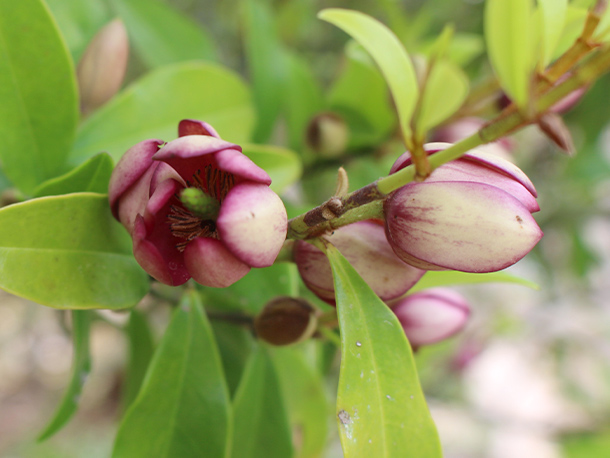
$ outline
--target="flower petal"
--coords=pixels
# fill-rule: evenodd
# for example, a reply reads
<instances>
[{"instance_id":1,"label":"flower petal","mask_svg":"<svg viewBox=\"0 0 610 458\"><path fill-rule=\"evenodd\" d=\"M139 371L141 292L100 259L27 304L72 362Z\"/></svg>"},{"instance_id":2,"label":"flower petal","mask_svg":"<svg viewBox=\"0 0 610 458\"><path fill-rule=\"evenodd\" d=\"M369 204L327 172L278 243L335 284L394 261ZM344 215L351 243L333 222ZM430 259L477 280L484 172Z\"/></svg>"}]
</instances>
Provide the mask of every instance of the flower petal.
<instances>
[{"instance_id":1,"label":"flower petal","mask_svg":"<svg viewBox=\"0 0 610 458\"><path fill-rule=\"evenodd\" d=\"M214 156L220 169L233 174L237 177L241 177L243 181L246 180L267 185L267 186L271 184L271 179L267 173L241 152L229 149L224 150L219 152Z\"/></svg>"},{"instance_id":2,"label":"flower petal","mask_svg":"<svg viewBox=\"0 0 610 458\"><path fill-rule=\"evenodd\" d=\"M280 198L265 184L241 183L233 187L229 192L222 203L216 224L221 240L230 251L238 258L252 267L266 267L272 265L281 249L287 233L287 216L285 208Z\"/></svg>"},{"instance_id":3,"label":"flower petal","mask_svg":"<svg viewBox=\"0 0 610 458\"><path fill-rule=\"evenodd\" d=\"M186 268L196 282L205 286L220 288L229 286L239 280L250 271L250 267L235 257L219 240L199 237L189 243L184 252L184 260Z\"/></svg>"},{"instance_id":4,"label":"flower petal","mask_svg":"<svg viewBox=\"0 0 610 458\"><path fill-rule=\"evenodd\" d=\"M386 234L391 245L398 256L406 262L410 262L414 258L441 269L450 269L468 272L488 272L500 270L515 263L531 250L542 236L542 232L529 212L516 198L496 187L480 183L456 182L411 183L398 190L387 199L384 206L386 217Z\"/></svg>"},{"instance_id":5,"label":"flower petal","mask_svg":"<svg viewBox=\"0 0 610 458\"><path fill-rule=\"evenodd\" d=\"M212 126L207 123L201 121L190 119L186 119L179 122L178 133L179 137L191 135L204 135L211 136L217 138L221 138L216 131Z\"/></svg>"}]
</instances>

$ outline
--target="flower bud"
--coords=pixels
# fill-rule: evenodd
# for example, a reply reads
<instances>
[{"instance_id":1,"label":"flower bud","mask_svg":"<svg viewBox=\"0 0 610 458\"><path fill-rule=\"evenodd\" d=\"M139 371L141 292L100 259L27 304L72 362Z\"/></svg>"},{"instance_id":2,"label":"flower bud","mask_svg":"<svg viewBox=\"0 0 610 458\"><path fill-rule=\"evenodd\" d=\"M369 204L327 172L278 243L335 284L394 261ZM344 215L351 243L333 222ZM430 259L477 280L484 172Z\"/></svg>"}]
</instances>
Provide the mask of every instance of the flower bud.
<instances>
[{"instance_id":1,"label":"flower bud","mask_svg":"<svg viewBox=\"0 0 610 458\"><path fill-rule=\"evenodd\" d=\"M88 46L81 58L77 70L77 77L80 95L81 110L85 115L106 103L119 89L122 83L127 66L129 44L127 32L123 23L120 19L115 19L102 28L95 36Z\"/></svg>"},{"instance_id":2,"label":"flower bud","mask_svg":"<svg viewBox=\"0 0 610 458\"><path fill-rule=\"evenodd\" d=\"M254 328L256 333L259 338L273 345L287 345L299 342L311 337L317 326L317 321L314 308L305 300L300 298L282 297L277 297L266 304L254 321Z\"/></svg>"},{"instance_id":3,"label":"flower bud","mask_svg":"<svg viewBox=\"0 0 610 458\"><path fill-rule=\"evenodd\" d=\"M470 314L470 309L468 304L462 296L451 290L443 288L431 288L405 297L393 304L392 308L403 328L412 347L435 343L448 338L461 331L464 327Z\"/></svg>"},{"instance_id":4,"label":"flower bud","mask_svg":"<svg viewBox=\"0 0 610 458\"><path fill-rule=\"evenodd\" d=\"M321 156L327 158L334 158L339 156L345 152L348 142L348 128L344 120L334 113L321 113L313 118L308 125L306 133L306 141L309 147L311 148Z\"/></svg>"}]
</instances>

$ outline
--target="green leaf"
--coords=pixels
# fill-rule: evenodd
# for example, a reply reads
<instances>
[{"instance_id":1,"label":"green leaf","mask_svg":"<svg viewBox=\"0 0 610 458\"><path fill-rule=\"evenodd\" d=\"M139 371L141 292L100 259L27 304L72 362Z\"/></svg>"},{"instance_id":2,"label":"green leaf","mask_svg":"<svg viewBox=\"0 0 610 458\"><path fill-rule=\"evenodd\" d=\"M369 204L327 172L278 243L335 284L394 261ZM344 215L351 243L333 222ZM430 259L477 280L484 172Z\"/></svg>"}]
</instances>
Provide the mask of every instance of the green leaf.
<instances>
[{"instance_id":1,"label":"green leaf","mask_svg":"<svg viewBox=\"0 0 610 458\"><path fill-rule=\"evenodd\" d=\"M257 165L265 170L270 176L272 180L271 188L277 193L281 193L289 186L298 181L302 173L302 164L300 158L294 151L284 148L270 145L242 144L243 153L247 156Z\"/></svg>"},{"instance_id":2,"label":"green leaf","mask_svg":"<svg viewBox=\"0 0 610 458\"><path fill-rule=\"evenodd\" d=\"M64 164L74 137L78 117L77 94L73 65L65 45L47 8L40 0L23 0L18 2L0 1L0 101L0 137L3 143L0 149L0 157L5 174L22 192L31 193L36 185L58 174Z\"/></svg>"},{"instance_id":3,"label":"green leaf","mask_svg":"<svg viewBox=\"0 0 610 458\"><path fill-rule=\"evenodd\" d=\"M380 73L364 50L351 40L346 47L346 61L341 74L331 88L328 94L328 102L331 109L341 115L348 125L350 132L349 144L351 148L356 148L369 145L376 145L387 137L396 124L396 117L389 100L387 84Z\"/></svg>"},{"instance_id":4,"label":"green leaf","mask_svg":"<svg viewBox=\"0 0 610 458\"><path fill-rule=\"evenodd\" d=\"M230 414L229 398L219 355L210 325L204 313L196 292L192 291L185 296L176 310L161 342L154 356L139 394L121 422L114 445L113 458L162 457L196 458L203 457L226 457L230 431Z\"/></svg>"},{"instance_id":5,"label":"green leaf","mask_svg":"<svg viewBox=\"0 0 610 458\"><path fill-rule=\"evenodd\" d=\"M538 0L538 7L540 12L541 46L541 57L540 62L542 68L546 67L552 59L554 51L562 35L565 23L568 4L568 0Z\"/></svg>"},{"instance_id":6,"label":"green leaf","mask_svg":"<svg viewBox=\"0 0 610 458\"><path fill-rule=\"evenodd\" d=\"M324 421L327 417L329 408L321 378L306 362L302 352L294 348L277 347L273 349L272 356L279 378L282 395L286 403L288 414L293 431L293 437L298 437L297 444L296 456L300 458L314 458L322 455L326 444L328 433L328 423Z\"/></svg>"},{"instance_id":7,"label":"green leaf","mask_svg":"<svg viewBox=\"0 0 610 458\"><path fill-rule=\"evenodd\" d=\"M567 9L566 13L565 22L560 38L557 44L552 57L553 59L558 57L569 49L582 32L584 24L588 15L587 9L575 7L570 4Z\"/></svg>"},{"instance_id":8,"label":"green leaf","mask_svg":"<svg viewBox=\"0 0 610 458\"><path fill-rule=\"evenodd\" d=\"M539 285L529 280L514 276L506 272L478 273L470 273L455 271L430 271L425 274L415 286L409 290L409 294L418 291L429 288L440 286L466 284L499 283L511 283L521 285L536 290L540 289Z\"/></svg>"},{"instance_id":9,"label":"green leaf","mask_svg":"<svg viewBox=\"0 0 610 458\"><path fill-rule=\"evenodd\" d=\"M422 137L431 129L435 127L455 113L460 107L468 94L469 86L468 79L464 72L457 66L446 60L435 60L433 64L423 92L419 114L415 124L418 132Z\"/></svg>"},{"instance_id":10,"label":"green leaf","mask_svg":"<svg viewBox=\"0 0 610 458\"><path fill-rule=\"evenodd\" d=\"M341 9L325 9L320 12L318 17L335 25L345 31L363 46L371 55L379 67L390 89L395 103L402 132L406 140L411 137L410 121L418 96L418 87L415 72L409 56L403 46L394 34L384 25L371 17L359 12Z\"/></svg>"},{"instance_id":11,"label":"green leaf","mask_svg":"<svg viewBox=\"0 0 610 458\"><path fill-rule=\"evenodd\" d=\"M216 60L215 52L210 38L198 24L182 13L159 0L111 0L112 7L125 23L131 41L138 54L148 66L155 67L193 59Z\"/></svg>"},{"instance_id":12,"label":"green leaf","mask_svg":"<svg viewBox=\"0 0 610 458\"><path fill-rule=\"evenodd\" d=\"M116 162L128 148L148 138L160 138L168 141L176 138L179 120L187 118L200 119L211 124L225 140L240 144L249 139L254 120L249 91L239 76L221 66L196 62L177 64L161 68L148 74L115 97L84 122L79 130L72 155L72 160L77 163L101 151L107 151Z\"/></svg>"},{"instance_id":13,"label":"green leaf","mask_svg":"<svg viewBox=\"0 0 610 458\"><path fill-rule=\"evenodd\" d=\"M243 2L244 14L244 45L248 66L250 79L252 83L253 96L258 115L253 140L258 143L263 143L269 140L274 126L282 107L284 90L286 79L286 64L284 50L278 38L273 14L267 2L262 0L247 0Z\"/></svg>"},{"instance_id":14,"label":"green leaf","mask_svg":"<svg viewBox=\"0 0 610 458\"><path fill-rule=\"evenodd\" d=\"M79 193L62 196L45 197L0 208L0 288L14 294L50 307L62 309L78 309L101 308L119 309L135 305L147 292L149 285L148 276L139 266L131 253L131 245L124 229L111 215L106 195L91 193Z\"/></svg>"},{"instance_id":15,"label":"green leaf","mask_svg":"<svg viewBox=\"0 0 610 458\"><path fill-rule=\"evenodd\" d=\"M420 387L412 352L403 330L395 315L373 292L336 248L330 245L326 249L333 273L342 346L340 375L336 410L340 436L345 458L364 457L441 457L441 451L438 436Z\"/></svg>"},{"instance_id":16,"label":"green leaf","mask_svg":"<svg viewBox=\"0 0 610 458\"><path fill-rule=\"evenodd\" d=\"M105 153L100 153L64 175L48 180L37 187L32 196L39 197L72 193L79 192L92 192L104 194L108 192L108 184L114 165L111 157Z\"/></svg>"},{"instance_id":17,"label":"green leaf","mask_svg":"<svg viewBox=\"0 0 610 458\"><path fill-rule=\"evenodd\" d=\"M217 320L213 320L211 323L216 339L219 351L222 361L227 383L231 396L235 395L237 389L250 354L254 345L254 340L251 331L242 326Z\"/></svg>"},{"instance_id":18,"label":"green leaf","mask_svg":"<svg viewBox=\"0 0 610 458\"><path fill-rule=\"evenodd\" d=\"M502 87L511 99L521 108L526 107L529 97L532 73L535 65L534 52L535 52L533 10L532 0L487 0L485 10L485 35L489 58Z\"/></svg>"},{"instance_id":19,"label":"green leaf","mask_svg":"<svg viewBox=\"0 0 610 458\"><path fill-rule=\"evenodd\" d=\"M72 323L73 359L71 378L62 400L54 416L38 437L38 441L42 441L50 437L62 428L69 420L77 410L82 388L90 371L91 365L89 346L91 315L91 311L83 310L75 310L71 311Z\"/></svg>"},{"instance_id":20,"label":"green leaf","mask_svg":"<svg viewBox=\"0 0 610 458\"><path fill-rule=\"evenodd\" d=\"M290 430L286 411L277 375L268 351L263 346L259 346L252 354L244 373L233 403L234 432L231 457L238 458L289 458L294 456Z\"/></svg>"},{"instance_id":21,"label":"green leaf","mask_svg":"<svg viewBox=\"0 0 610 458\"><path fill-rule=\"evenodd\" d=\"M126 372L122 402L125 411L137 396L140 389L150 362L154 352L154 340L147 320L145 315L134 308L130 313L130 318L125 330L127 334L129 346L129 358L126 368Z\"/></svg>"}]
</instances>

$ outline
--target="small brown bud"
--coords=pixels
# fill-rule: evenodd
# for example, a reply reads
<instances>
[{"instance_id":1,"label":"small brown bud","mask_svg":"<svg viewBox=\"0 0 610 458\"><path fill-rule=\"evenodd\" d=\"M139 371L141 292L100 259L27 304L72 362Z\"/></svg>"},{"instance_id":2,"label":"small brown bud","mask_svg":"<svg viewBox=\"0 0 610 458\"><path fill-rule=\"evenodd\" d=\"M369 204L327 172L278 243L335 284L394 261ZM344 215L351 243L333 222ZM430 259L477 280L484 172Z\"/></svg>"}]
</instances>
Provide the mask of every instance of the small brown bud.
<instances>
[{"instance_id":1,"label":"small brown bud","mask_svg":"<svg viewBox=\"0 0 610 458\"><path fill-rule=\"evenodd\" d=\"M334 158L339 156L345 152L348 142L348 128L344 120L334 113L321 113L314 117L310 122L307 128L306 135L306 141L309 147L321 156L328 158Z\"/></svg>"},{"instance_id":2,"label":"small brown bud","mask_svg":"<svg viewBox=\"0 0 610 458\"><path fill-rule=\"evenodd\" d=\"M575 155L575 147L569 130L559 115L554 113L546 113L538 120L538 125L542 132L556 145L570 156Z\"/></svg>"},{"instance_id":3,"label":"small brown bud","mask_svg":"<svg viewBox=\"0 0 610 458\"><path fill-rule=\"evenodd\" d=\"M123 23L120 19L115 19L103 27L95 36L89 44L81 58L77 70L77 75L81 104L81 110L85 115L106 103L120 88L127 68L128 52L129 46L127 32Z\"/></svg>"},{"instance_id":4,"label":"small brown bud","mask_svg":"<svg viewBox=\"0 0 610 458\"><path fill-rule=\"evenodd\" d=\"M273 345L287 345L299 342L311 337L317 326L317 319L315 315L313 307L304 299L282 296L274 299L267 303L263 309L256 318L254 322L254 328L259 338Z\"/></svg>"}]
</instances>

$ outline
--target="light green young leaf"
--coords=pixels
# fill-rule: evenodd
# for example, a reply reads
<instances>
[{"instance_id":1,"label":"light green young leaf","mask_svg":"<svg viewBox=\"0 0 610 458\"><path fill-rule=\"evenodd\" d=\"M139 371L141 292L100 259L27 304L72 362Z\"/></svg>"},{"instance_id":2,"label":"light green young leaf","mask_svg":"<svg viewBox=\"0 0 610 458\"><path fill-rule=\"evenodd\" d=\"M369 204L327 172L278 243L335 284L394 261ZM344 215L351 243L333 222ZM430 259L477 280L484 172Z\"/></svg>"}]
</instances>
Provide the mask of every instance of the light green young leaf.
<instances>
[{"instance_id":1,"label":"light green young leaf","mask_svg":"<svg viewBox=\"0 0 610 458\"><path fill-rule=\"evenodd\" d=\"M437 433L420 386L412 352L402 327L393 313L373 292L336 248L328 245L327 254L333 273L341 338L341 365L336 412L343 452L346 458L364 457L395 458L417 456L433 458L442 456Z\"/></svg>"},{"instance_id":2,"label":"light green young leaf","mask_svg":"<svg viewBox=\"0 0 610 458\"><path fill-rule=\"evenodd\" d=\"M37 185L59 173L68 155L74 136L78 116L77 93L73 65L67 49L47 8L41 0L23 0L18 2L0 1L0 137L2 141L0 156L4 173L22 192L31 193Z\"/></svg>"},{"instance_id":3,"label":"light green young leaf","mask_svg":"<svg viewBox=\"0 0 610 458\"><path fill-rule=\"evenodd\" d=\"M286 410L276 371L267 349L259 345L252 355L244 372L233 403L234 431L231 458L290 458L294 456L291 434Z\"/></svg>"},{"instance_id":4,"label":"light green young leaf","mask_svg":"<svg viewBox=\"0 0 610 458\"><path fill-rule=\"evenodd\" d=\"M531 80L535 63L535 42L532 0L487 0L485 7L485 13L484 24L488 55L494 70L502 87L511 99L522 109L526 107L529 100Z\"/></svg>"},{"instance_id":5,"label":"light green young leaf","mask_svg":"<svg viewBox=\"0 0 610 458\"><path fill-rule=\"evenodd\" d=\"M411 136L410 122L418 95L418 86L414 69L406 50L396 36L384 25L375 19L360 12L335 8L322 10L319 14L319 18L335 25L345 31L364 47L372 56L385 78L392 94L397 111L400 125L404 137L408 140Z\"/></svg>"},{"instance_id":6,"label":"light green young leaf","mask_svg":"<svg viewBox=\"0 0 610 458\"><path fill-rule=\"evenodd\" d=\"M148 277L134 259L129 238L124 229L111 215L106 195L91 193L76 193L68 195L45 197L5 207L0 210L0 287L8 292L51 307L62 309L80 309L101 308L120 309L135 305L146 293L149 287Z\"/></svg>"},{"instance_id":7,"label":"light green young leaf","mask_svg":"<svg viewBox=\"0 0 610 458\"><path fill-rule=\"evenodd\" d=\"M422 136L429 130L435 127L455 113L460 107L468 94L469 84L467 76L459 67L444 59L433 61L433 66L431 70L423 92L418 118L415 123L419 135Z\"/></svg>"},{"instance_id":8,"label":"light green young leaf","mask_svg":"<svg viewBox=\"0 0 610 458\"><path fill-rule=\"evenodd\" d=\"M92 192L104 194L108 192L108 184L114 165L111 157L105 153L100 153L64 175L48 180L36 188L33 194L34 197L40 197L52 195L57 195L80 192Z\"/></svg>"},{"instance_id":9,"label":"light green young leaf","mask_svg":"<svg viewBox=\"0 0 610 458\"><path fill-rule=\"evenodd\" d=\"M129 348L129 358L126 368L126 372L122 402L123 409L126 410L135 399L140 389L152 357L154 352L154 343L152 334L145 314L142 313L135 309L131 309L129 321L125 329L128 338Z\"/></svg>"},{"instance_id":10,"label":"light green young leaf","mask_svg":"<svg viewBox=\"0 0 610 458\"><path fill-rule=\"evenodd\" d=\"M243 153L247 156L257 165L262 168L268 173L272 180L271 188L277 193L281 193L289 186L294 183L301 177L302 171L302 163L299 156L293 151L285 148L271 145L243 144L242 147Z\"/></svg>"},{"instance_id":11,"label":"light green young leaf","mask_svg":"<svg viewBox=\"0 0 610 458\"><path fill-rule=\"evenodd\" d=\"M306 362L302 352L294 348L276 347L271 354L279 377L282 395L286 402L288 414L293 431L293 437L300 437L296 446L296 458L316 458L321 456L326 444L328 433L328 423L322 420L327 418L329 408L321 378Z\"/></svg>"},{"instance_id":12,"label":"light green young leaf","mask_svg":"<svg viewBox=\"0 0 610 458\"><path fill-rule=\"evenodd\" d=\"M552 60L554 51L563 33L565 23L568 4L568 0L538 0L539 15L541 34L541 50L540 63L542 68L546 67Z\"/></svg>"},{"instance_id":13,"label":"light green young leaf","mask_svg":"<svg viewBox=\"0 0 610 458\"><path fill-rule=\"evenodd\" d=\"M564 26L562 30L562 33L555 48L552 59L555 59L569 49L569 48L582 33L587 14L587 9L573 6L571 3L567 8Z\"/></svg>"},{"instance_id":14,"label":"light green young leaf","mask_svg":"<svg viewBox=\"0 0 610 458\"><path fill-rule=\"evenodd\" d=\"M155 67L188 60L200 59L212 61L216 59L213 45L207 33L195 22L177 10L160 0L111 0L111 4L117 15L122 18L126 25L130 39L137 52L148 66Z\"/></svg>"},{"instance_id":15,"label":"light green young leaf","mask_svg":"<svg viewBox=\"0 0 610 458\"><path fill-rule=\"evenodd\" d=\"M415 286L409 290L409 294L429 288L441 286L465 284L498 283L512 283L538 290L539 286L535 283L529 280L512 275L506 272L476 273L470 273L455 271L430 271L425 274Z\"/></svg>"},{"instance_id":16,"label":"light green young leaf","mask_svg":"<svg viewBox=\"0 0 610 458\"><path fill-rule=\"evenodd\" d=\"M231 416L228 393L217 348L210 325L204 313L196 292L192 291L185 296L176 310L150 365L140 392L121 422L114 445L113 458L168 458L178 457L183 458L220 457L227 456L231 429L230 422Z\"/></svg>"},{"instance_id":17,"label":"light green young leaf","mask_svg":"<svg viewBox=\"0 0 610 458\"><path fill-rule=\"evenodd\" d=\"M84 122L79 130L71 158L74 163L79 163L97 152L107 151L116 163L127 149L139 142L151 138L158 138L169 141L177 137L178 122L182 119L189 118L197 119L210 123L224 139L238 144L248 140L254 123L254 114L248 89L239 76L221 66L196 62L187 62L164 67L150 73L116 96Z\"/></svg>"},{"instance_id":18,"label":"light green young leaf","mask_svg":"<svg viewBox=\"0 0 610 458\"><path fill-rule=\"evenodd\" d=\"M50 437L62 428L70 419L77 410L82 388L89 373L91 364L89 349L90 325L92 312L87 310L74 310L71 312L72 320L72 331L73 353L72 373L71 378L62 400L54 416L38 437L38 441L43 441Z\"/></svg>"}]
</instances>

